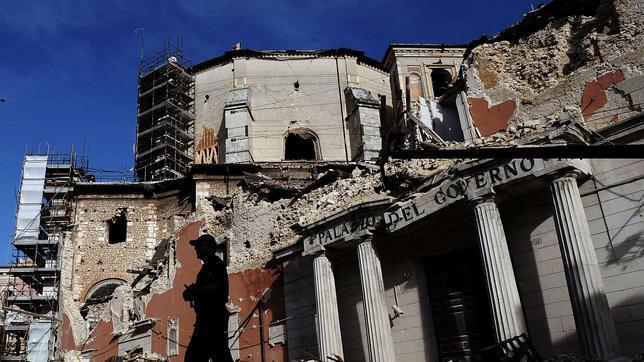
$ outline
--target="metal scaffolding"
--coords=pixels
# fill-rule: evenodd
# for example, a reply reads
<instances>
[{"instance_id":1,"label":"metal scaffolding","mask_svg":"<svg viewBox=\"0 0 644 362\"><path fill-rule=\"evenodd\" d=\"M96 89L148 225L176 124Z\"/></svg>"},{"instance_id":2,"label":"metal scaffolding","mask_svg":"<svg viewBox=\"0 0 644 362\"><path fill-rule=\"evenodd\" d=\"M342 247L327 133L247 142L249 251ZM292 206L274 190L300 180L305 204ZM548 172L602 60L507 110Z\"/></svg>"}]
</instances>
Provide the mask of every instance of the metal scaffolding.
<instances>
[{"instance_id":1,"label":"metal scaffolding","mask_svg":"<svg viewBox=\"0 0 644 362\"><path fill-rule=\"evenodd\" d=\"M188 73L191 63L184 58L180 43L175 45L167 41L162 51L157 51L150 60L141 62L138 81L138 102L135 165L136 174L141 181L156 181L183 177L194 157L194 97L195 91L193 77Z\"/></svg>"},{"instance_id":2,"label":"metal scaffolding","mask_svg":"<svg viewBox=\"0 0 644 362\"><path fill-rule=\"evenodd\" d=\"M71 202L73 188L76 183L87 181L87 157L77 157L73 152L69 154L56 154L52 153L25 155L17 208L15 233L12 238L12 243L15 249L14 260L9 270L11 280L8 286L2 293L5 316L0 343L0 360L15 360L48 361L56 343L57 328L60 264L60 251L73 220Z\"/></svg>"}]
</instances>

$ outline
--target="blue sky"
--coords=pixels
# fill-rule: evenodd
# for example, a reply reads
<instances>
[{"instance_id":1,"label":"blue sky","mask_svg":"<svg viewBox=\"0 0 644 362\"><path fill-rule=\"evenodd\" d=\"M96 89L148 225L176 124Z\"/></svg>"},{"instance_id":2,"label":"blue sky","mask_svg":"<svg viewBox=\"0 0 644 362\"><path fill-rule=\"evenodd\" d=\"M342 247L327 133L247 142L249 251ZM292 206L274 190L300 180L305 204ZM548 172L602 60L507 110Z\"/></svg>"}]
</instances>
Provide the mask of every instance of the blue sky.
<instances>
[{"instance_id":1,"label":"blue sky","mask_svg":"<svg viewBox=\"0 0 644 362\"><path fill-rule=\"evenodd\" d=\"M516 0L460 1L357 0L291 1L249 0L245 1L219 0L172 1L92 0L51 1L47 0L0 0L0 97L7 100L0 104L0 230L0 263L9 263L11 255L10 241L15 217L15 190L19 185L21 163L26 146L31 150L45 149L47 144L54 145L57 152L69 151L73 143L78 151L85 145L92 167L114 169L131 168L135 125L137 67L141 45L135 33L136 28L145 28L145 54L161 46L165 38L183 37L184 52L196 63L220 55L240 40L245 49L314 49L348 47L364 51L379 61L389 43L465 43L484 34L493 34L519 20L537 1Z\"/></svg>"}]
</instances>

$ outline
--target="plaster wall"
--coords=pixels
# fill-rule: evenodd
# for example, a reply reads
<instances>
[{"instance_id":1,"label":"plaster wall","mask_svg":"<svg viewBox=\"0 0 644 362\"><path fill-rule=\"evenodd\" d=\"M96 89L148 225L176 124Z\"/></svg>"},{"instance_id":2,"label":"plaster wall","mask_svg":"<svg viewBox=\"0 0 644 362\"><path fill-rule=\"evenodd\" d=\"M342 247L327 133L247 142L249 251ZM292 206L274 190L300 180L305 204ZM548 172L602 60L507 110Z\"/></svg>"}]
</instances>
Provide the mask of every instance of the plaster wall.
<instances>
[{"instance_id":1,"label":"plaster wall","mask_svg":"<svg viewBox=\"0 0 644 362\"><path fill-rule=\"evenodd\" d=\"M501 216L508 243L529 335L540 354L545 358L553 355L578 353L576 330L558 239L549 203L549 196L545 188L509 200L500 207Z\"/></svg>"},{"instance_id":2,"label":"plaster wall","mask_svg":"<svg viewBox=\"0 0 644 362\"><path fill-rule=\"evenodd\" d=\"M644 160L594 160L593 165L596 180L587 182L581 189L586 195L583 200L604 285L622 350L625 354L640 352L644 341L644 181L641 177L644 172ZM602 190L598 192L592 192L597 188Z\"/></svg>"},{"instance_id":3,"label":"plaster wall","mask_svg":"<svg viewBox=\"0 0 644 362\"><path fill-rule=\"evenodd\" d=\"M222 130L225 135L225 129L223 123L224 108L228 92L234 88L233 83L233 63L227 63L196 74L195 77L195 143L197 144L204 136L207 129L212 129L218 137L220 163L221 158L224 153Z\"/></svg>"},{"instance_id":4,"label":"plaster wall","mask_svg":"<svg viewBox=\"0 0 644 362\"><path fill-rule=\"evenodd\" d=\"M308 128L319 137L320 158L327 161L342 161L352 158L344 119L346 115L343 90L349 85L362 87L371 91L373 95L385 95L390 103L389 74L363 64L358 64L356 58L346 57L327 57L303 56L295 58L289 57L276 59L236 58L231 63L205 70L196 75L196 140L200 140L204 127L214 128L219 135L220 155L224 154L221 148L223 143L223 110L225 95L233 88L249 87L250 98L249 103L253 120L249 128L252 155L255 161L284 161L284 138L289 129ZM294 86L296 80L299 84L299 91ZM205 102L205 94L209 94L209 99Z\"/></svg>"}]
</instances>

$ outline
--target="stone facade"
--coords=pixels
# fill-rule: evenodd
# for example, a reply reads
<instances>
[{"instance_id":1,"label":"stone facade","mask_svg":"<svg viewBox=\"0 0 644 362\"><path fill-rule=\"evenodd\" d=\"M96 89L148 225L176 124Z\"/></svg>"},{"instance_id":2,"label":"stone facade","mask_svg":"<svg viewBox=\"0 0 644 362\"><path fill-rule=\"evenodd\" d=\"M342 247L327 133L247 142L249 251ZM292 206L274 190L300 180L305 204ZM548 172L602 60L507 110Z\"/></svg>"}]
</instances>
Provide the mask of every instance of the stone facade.
<instances>
[{"instance_id":1,"label":"stone facade","mask_svg":"<svg viewBox=\"0 0 644 362\"><path fill-rule=\"evenodd\" d=\"M159 242L172 236L175 231L172 224L172 216L181 212L176 196L161 200L147 199L142 196L130 195L109 196L99 195L84 195L78 197L76 203L76 224L73 234L68 240L74 250L73 285L73 295L75 300L83 300L93 285L105 279L119 279L130 283L135 276L127 271L145 267L150 261ZM118 210L123 208L127 210L127 236L125 242L110 244L108 240L108 222Z\"/></svg>"},{"instance_id":2,"label":"stone facade","mask_svg":"<svg viewBox=\"0 0 644 362\"><path fill-rule=\"evenodd\" d=\"M216 129L220 142L220 163L250 162L277 162L286 160L284 145L286 136L293 130L307 129L315 136L318 149L317 160L334 161L352 161L359 155L353 155L346 123L347 111L344 90L348 87L359 87L370 91L375 99L380 95L387 97L386 105L391 106L391 92L389 86L389 75L377 62L366 57L360 52L344 49L330 51L310 52L305 51L265 52L244 51L232 52L205 62L194 67L196 92L196 140L201 140L204 127Z\"/></svg>"}]
</instances>

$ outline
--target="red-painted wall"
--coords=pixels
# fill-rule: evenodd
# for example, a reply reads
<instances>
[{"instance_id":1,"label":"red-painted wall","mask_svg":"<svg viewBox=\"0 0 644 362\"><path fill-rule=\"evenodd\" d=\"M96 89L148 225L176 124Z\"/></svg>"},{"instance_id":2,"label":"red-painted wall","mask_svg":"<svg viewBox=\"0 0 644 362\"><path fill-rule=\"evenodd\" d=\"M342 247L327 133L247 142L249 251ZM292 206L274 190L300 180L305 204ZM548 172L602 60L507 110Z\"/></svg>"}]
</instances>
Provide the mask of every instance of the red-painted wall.
<instances>
[{"instance_id":1,"label":"red-painted wall","mask_svg":"<svg viewBox=\"0 0 644 362\"><path fill-rule=\"evenodd\" d=\"M238 337L241 361L287 361L287 349L284 344L268 345L269 326L284 319L284 296L282 274L278 266L268 266L251 269L229 275L230 301L239 310L239 314L233 314L231 318L238 317L239 325L246 321L243 331ZM189 344L195 320L195 313L188 303L183 300L184 285L189 285L194 282L202 264L197 258L193 248L187 241L198 238L201 222L194 222L183 227L177 234L176 256L178 266L172 288L163 293L153 295L146 306L145 317L158 320L152 328L152 336L151 351L166 357L167 345L168 320L173 319L179 320L179 355L169 357L169 361L183 361L187 345ZM112 323L101 321L93 331L89 342L82 346L75 346L73 339L68 318L64 315L61 341L63 350L93 351L89 353L96 361L103 361L118 354L118 341L112 333ZM262 357L260 337L259 309L254 309L266 290L262 308L264 348Z\"/></svg>"}]
</instances>

